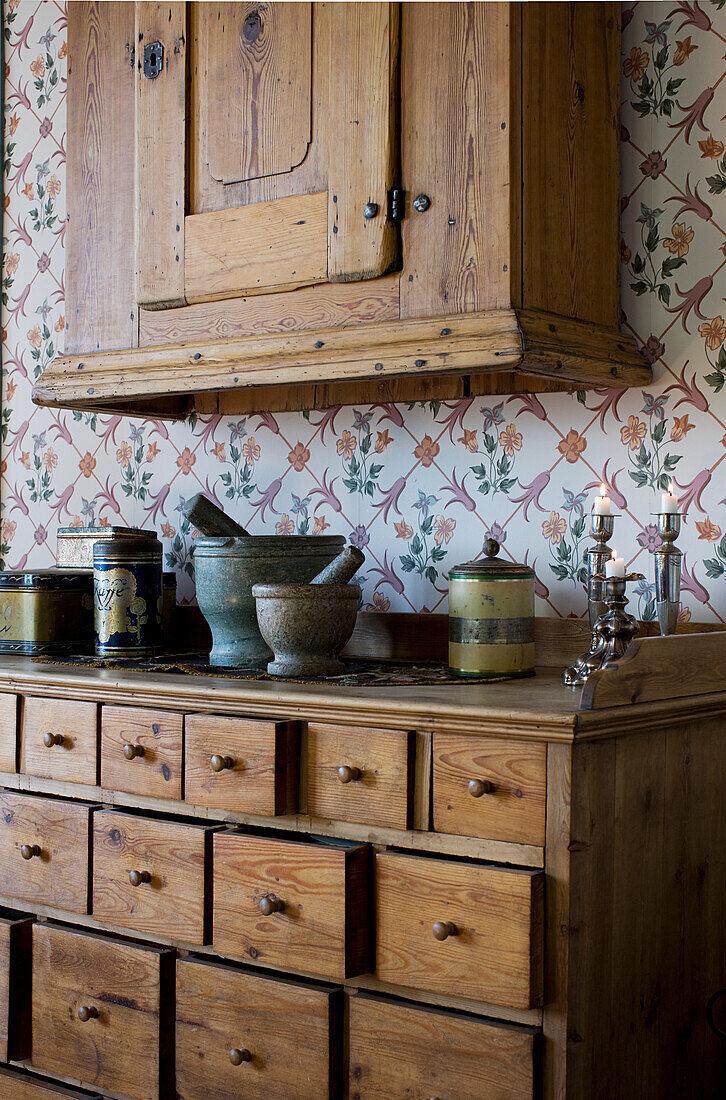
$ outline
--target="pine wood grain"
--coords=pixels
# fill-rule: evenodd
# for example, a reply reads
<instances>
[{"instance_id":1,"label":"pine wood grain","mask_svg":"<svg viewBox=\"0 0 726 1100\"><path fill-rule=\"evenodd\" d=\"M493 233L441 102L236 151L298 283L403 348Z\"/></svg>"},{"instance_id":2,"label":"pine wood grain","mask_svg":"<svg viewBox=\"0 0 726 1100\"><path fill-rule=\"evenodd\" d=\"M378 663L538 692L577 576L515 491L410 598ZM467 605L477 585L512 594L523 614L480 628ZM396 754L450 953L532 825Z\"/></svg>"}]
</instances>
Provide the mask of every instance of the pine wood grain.
<instances>
[{"instance_id":1,"label":"pine wood grain","mask_svg":"<svg viewBox=\"0 0 726 1100\"><path fill-rule=\"evenodd\" d=\"M30 1054L31 1030L31 936L33 917L6 910L0 912L0 1058L3 1062L27 1058ZM0 1095L2 1095L2 1084L0 1080Z\"/></svg>"},{"instance_id":2,"label":"pine wood grain","mask_svg":"<svg viewBox=\"0 0 726 1100\"><path fill-rule=\"evenodd\" d=\"M98 779L98 708L94 703L51 700L41 697L25 697L22 702L21 715L20 770L30 775L95 785ZM63 738L61 743L46 747L43 738L49 733Z\"/></svg>"},{"instance_id":3,"label":"pine wood grain","mask_svg":"<svg viewBox=\"0 0 726 1100\"><path fill-rule=\"evenodd\" d=\"M0 692L0 770L14 773L17 769L18 736L19 697L13 693Z\"/></svg>"},{"instance_id":4,"label":"pine wood grain","mask_svg":"<svg viewBox=\"0 0 726 1100\"><path fill-rule=\"evenodd\" d=\"M280 3L259 5L250 3L217 5L208 22L207 54L207 158L212 178L225 184L289 172L304 160L311 138L312 43L310 3Z\"/></svg>"},{"instance_id":5,"label":"pine wood grain","mask_svg":"<svg viewBox=\"0 0 726 1100\"><path fill-rule=\"evenodd\" d=\"M67 108L68 156L67 162L65 283L67 299L65 348L67 353L136 346L138 320L135 293L134 254L129 235L134 224L134 157L129 155L130 126L135 114L135 76L131 61L131 49L134 44L134 5L123 2L78 2L68 9L68 85Z\"/></svg>"},{"instance_id":6,"label":"pine wood grain","mask_svg":"<svg viewBox=\"0 0 726 1100\"><path fill-rule=\"evenodd\" d=\"M43 1070L64 1075L140 1100L168 1099L173 1096L173 953L152 947L142 946L46 924L35 924L33 932L33 1064ZM98 1009L98 1017L82 1022L77 1015L81 1004Z\"/></svg>"},{"instance_id":7,"label":"pine wood grain","mask_svg":"<svg viewBox=\"0 0 726 1100\"><path fill-rule=\"evenodd\" d=\"M551 378L570 380L575 386L587 387L593 384L609 385L622 384L636 385L639 377L644 385L649 385L647 378L652 376L651 369L633 340L616 327L606 327L596 323L560 317L554 314L532 309L517 310L522 335L524 352L520 369Z\"/></svg>"},{"instance_id":8,"label":"pine wood grain","mask_svg":"<svg viewBox=\"0 0 726 1100\"><path fill-rule=\"evenodd\" d=\"M371 939L370 888L370 850L368 846L338 847L251 836L225 830L214 836L214 944L216 951L250 961L304 969L332 979L346 977L369 969ZM284 910L264 917L259 910L260 898L270 893L283 900Z\"/></svg>"},{"instance_id":9,"label":"pine wood grain","mask_svg":"<svg viewBox=\"0 0 726 1100\"><path fill-rule=\"evenodd\" d=\"M86 804L5 791L0 793L0 894L29 902L38 902L81 913L88 913L89 891L89 860L91 807ZM21 846L38 844L41 853L27 860L21 857Z\"/></svg>"},{"instance_id":10,"label":"pine wood grain","mask_svg":"<svg viewBox=\"0 0 726 1100\"><path fill-rule=\"evenodd\" d=\"M183 795L182 775L183 769L183 715L168 711L146 708L104 706L101 715L101 770L100 785L107 789L124 790L141 794L180 799ZM128 761L124 755L124 746L128 744L144 749L144 754Z\"/></svg>"},{"instance_id":11,"label":"pine wood grain","mask_svg":"<svg viewBox=\"0 0 726 1100\"><path fill-rule=\"evenodd\" d=\"M185 221L185 298L188 303L204 302L294 288L327 281L327 193L319 193L288 197L215 212L188 215Z\"/></svg>"},{"instance_id":12,"label":"pine wood grain","mask_svg":"<svg viewBox=\"0 0 726 1100\"><path fill-rule=\"evenodd\" d=\"M348 727L309 722L307 729L307 811L313 816L404 829L410 827L412 804L412 736L381 729ZM343 784L337 770L344 766L359 770L360 776Z\"/></svg>"},{"instance_id":13,"label":"pine wood grain","mask_svg":"<svg viewBox=\"0 0 726 1100\"><path fill-rule=\"evenodd\" d=\"M339 1087L339 1034L342 1012L341 991L256 975L250 972L199 961L179 960L177 964L177 1090L187 1100L224 1100L240 1094L251 1100L267 1100L272 1096L311 1100L336 1095ZM236 1066L230 1062L229 1050L246 1049L252 1057Z\"/></svg>"},{"instance_id":14,"label":"pine wood grain","mask_svg":"<svg viewBox=\"0 0 726 1100\"><path fill-rule=\"evenodd\" d=\"M184 244L185 175L187 4L181 0L162 2L139 0L135 5L136 85L136 296L138 304L160 308L185 304ZM143 75L144 46L159 41L164 48L163 69L155 79Z\"/></svg>"},{"instance_id":15,"label":"pine wood grain","mask_svg":"<svg viewBox=\"0 0 726 1100\"><path fill-rule=\"evenodd\" d=\"M101 1100L100 1094L90 1092L86 1090L62 1085L39 1076L0 1066L0 1092L10 1100L52 1100L52 1098L65 1098L65 1100Z\"/></svg>"},{"instance_id":16,"label":"pine wood grain","mask_svg":"<svg viewBox=\"0 0 726 1100\"><path fill-rule=\"evenodd\" d=\"M535 1034L530 1030L503 1026L445 1012L356 995L349 1002L350 1054L349 1088L351 1100L389 1100L393 1097L449 1096L461 1100L532 1100L535 1086Z\"/></svg>"},{"instance_id":17,"label":"pine wood grain","mask_svg":"<svg viewBox=\"0 0 726 1100\"><path fill-rule=\"evenodd\" d=\"M435 733L433 739L433 826L435 830L463 835L485 836L489 838L544 846L545 836L546 744L523 745L496 738L467 738ZM474 798L467 787L472 780L492 784L494 789Z\"/></svg>"},{"instance_id":18,"label":"pine wood grain","mask_svg":"<svg viewBox=\"0 0 726 1100\"><path fill-rule=\"evenodd\" d=\"M239 719L205 715L188 715L185 720L185 796L187 801L212 808L238 810L260 815L291 814L297 809L299 761L299 731L297 723ZM231 758L232 766L219 771L213 771L210 761L214 754Z\"/></svg>"},{"instance_id":19,"label":"pine wood grain","mask_svg":"<svg viewBox=\"0 0 726 1100\"><path fill-rule=\"evenodd\" d=\"M190 944L209 942L211 900L211 837L215 828L197 824L135 816L112 810L102 810L95 813L93 833L93 892L92 913L97 919L148 935L163 932ZM149 873L151 880L134 887L128 875L132 870Z\"/></svg>"},{"instance_id":20,"label":"pine wood grain","mask_svg":"<svg viewBox=\"0 0 726 1100\"><path fill-rule=\"evenodd\" d=\"M539 1005L542 995L541 950L543 935L543 877L538 873L440 861L386 852L376 855L376 895L377 975L382 981L463 995L522 1008ZM440 942L431 932L435 922L453 921L458 933Z\"/></svg>"},{"instance_id":21,"label":"pine wood grain","mask_svg":"<svg viewBox=\"0 0 726 1100\"><path fill-rule=\"evenodd\" d=\"M382 275L392 266L398 255L398 234L395 224L386 216L389 190L396 184L397 154L396 100L398 92L399 4L384 2L331 5L330 28L328 211L328 277L331 282L357 281ZM377 216L366 220L363 207L371 201L378 205Z\"/></svg>"}]
</instances>

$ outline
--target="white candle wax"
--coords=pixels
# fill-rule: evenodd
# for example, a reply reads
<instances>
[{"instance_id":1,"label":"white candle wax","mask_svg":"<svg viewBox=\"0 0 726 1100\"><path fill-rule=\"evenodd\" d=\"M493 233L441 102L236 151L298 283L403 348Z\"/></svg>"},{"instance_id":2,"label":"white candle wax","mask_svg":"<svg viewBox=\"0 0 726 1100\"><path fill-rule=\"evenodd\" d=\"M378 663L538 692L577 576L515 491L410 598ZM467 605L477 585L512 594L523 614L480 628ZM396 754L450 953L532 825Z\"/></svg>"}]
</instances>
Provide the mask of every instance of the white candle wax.
<instances>
[{"instance_id":1,"label":"white candle wax","mask_svg":"<svg viewBox=\"0 0 726 1100\"><path fill-rule=\"evenodd\" d=\"M677 513L678 507L678 500L672 493L670 489L667 493L661 493L661 501L660 514L673 514Z\"/></svg>"},{"instance_id":2,"label":"white candle wax","mask_svg":"<svg viewBox=\"0 0 726 1100\"><path fill-rule=\"evenodd\" d=\"M601 496L596 496L594 499L594 503L592 511L594 515L611 515L611 502L607 494L606 488L605 484L601 484Z\"/></svg>"},{"instance_id":3,"label":"white candle wax","mask_svg":"<svg viewBox=\"0 0 726 1100\"><path fill-rule=\"evenodd\" d=\"M612 550L612 556L605 564L605 571L606 577L625 577L625 562L623 557L617 557L617 550Z\"/></svg>"}]
</instances>

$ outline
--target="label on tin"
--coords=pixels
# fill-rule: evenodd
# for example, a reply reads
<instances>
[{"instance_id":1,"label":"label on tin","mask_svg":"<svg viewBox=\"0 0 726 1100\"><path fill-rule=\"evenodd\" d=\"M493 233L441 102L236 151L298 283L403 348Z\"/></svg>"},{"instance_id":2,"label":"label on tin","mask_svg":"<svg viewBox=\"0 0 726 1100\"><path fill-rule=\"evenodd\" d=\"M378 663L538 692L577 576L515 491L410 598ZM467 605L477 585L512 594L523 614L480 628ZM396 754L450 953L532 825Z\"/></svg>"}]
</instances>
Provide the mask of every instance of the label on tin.
<instances>
[{"instance_id":1,"label":"label on tin","mask_svg":"<svg viewBox=\"0 0 726 1100\"><path fill-rule=\"evenodd\" d=\"M137 579L132 571L120 566L103 572L98 571L94 578L95 622L96 633L101 644L107 644L113 635L135 635L140 638L149 619L146 599L137 594ZM158 614L155 607L151 613Z\"/></svg>"},{"instance_id":2,"label":"label on tin","mask_svg":"<svg viewBox=\"0 0 726 1100\"><path fill-rule=\"evenodd\" d=\"M453 642L465 644L491 645L496 644L507 645L534 642L534 617L483 619L461 618L449 617L449 639Z\"/></svg>"}]
</instances>

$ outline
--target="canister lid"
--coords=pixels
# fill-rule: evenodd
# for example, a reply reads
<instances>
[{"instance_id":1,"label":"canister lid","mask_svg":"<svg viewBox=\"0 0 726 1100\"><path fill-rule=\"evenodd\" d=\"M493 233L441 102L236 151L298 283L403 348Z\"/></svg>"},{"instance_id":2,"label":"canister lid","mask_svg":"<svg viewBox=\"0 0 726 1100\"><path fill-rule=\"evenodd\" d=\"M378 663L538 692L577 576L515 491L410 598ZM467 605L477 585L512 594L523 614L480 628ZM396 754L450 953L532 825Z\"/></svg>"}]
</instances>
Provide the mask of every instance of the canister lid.
<instances>
[{"instance_id":1,"label":"canister lid","mask_svg":"<svg viewBox=\"0 0 726 1100\"><path fill-rule=\"evenodd\" d=\"M529 566L504 559L499 559L500 543L494 539L487 539L484 544L485 557L470 562L455 566L448 572L449 579L486 579L490 580L520 578L534 578L534 572Z\"/></svg>"},{"instance_id":2,"label":"canister lid","mask_svg":"<svg viewBox=\"0 0 726 1100\"><path fill-rule=\"evenodd\" d=\"M14 571L0 571L0 589L6 590L15 589L38 589L55 591L60 590L90 590L92 586L92 576L88 570L63 570L55 568Z\"/></svg>"}]
</instances>

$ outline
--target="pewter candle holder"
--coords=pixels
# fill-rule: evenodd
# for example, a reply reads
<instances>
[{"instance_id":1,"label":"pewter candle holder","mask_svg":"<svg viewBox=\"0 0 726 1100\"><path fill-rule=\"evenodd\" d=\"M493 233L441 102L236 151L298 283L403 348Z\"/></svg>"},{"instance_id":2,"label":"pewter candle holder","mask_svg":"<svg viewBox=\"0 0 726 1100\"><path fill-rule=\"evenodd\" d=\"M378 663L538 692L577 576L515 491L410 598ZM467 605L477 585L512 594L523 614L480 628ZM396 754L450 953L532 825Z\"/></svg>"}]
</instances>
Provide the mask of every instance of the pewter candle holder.
<instances>
[{"instance_id":1,"label":"pewter candle holder","mask_svg":"<svg viewBox=\"0 0 726 1100\"><path fill-rule=\"evenodd\" d=\"M656 603L660 632L663 637L676 633L680 601L682 551L674 543L680 532L682 513L656 513L657 526L662 542L660 547L654 551Z\"/></svg>"},{"instance_id":2,"label":"pewter candle holder","mask_svg":"<svg viewBox=\"0 0 726 1100\"><path fill-rule=\"evenodd\" d=\"M639 630L638 620L624 610L628 601L625 595L627 583L644 579L644 575L640 573L630 573L623 577L606 577L602 574L595 578L604 584L606 611L597 620L594 630L594 641L589 651L580 655L573 665L569 666L563 674L563 682L568 686L574 687L583 686L590 674L621 658L625 653L630 643Z\"/></svg>"},{"instance_id":3,"label":"pewter candle holder","mask_svg":"<svg viewBox=\"0 0 726 1100\"><path fill-rule=\"evenodd\" d=\"M600 644L600 640L595 631L595 626L598 620L607 610L605 599L605 562L611 558L611 551L607 544L613 533L616 514L599 515L592 513L591 518L591 536L595 541L595 545L586 551L588 571L587 587L588 597L588 609L591 632L591 641L590 650L580 656L572 667L566 670L565 676L572 673L572 681L565 679L565 683L575 684L581 682L580 677L588 675L588 663Z\"/></svg>"}]
</instances>

